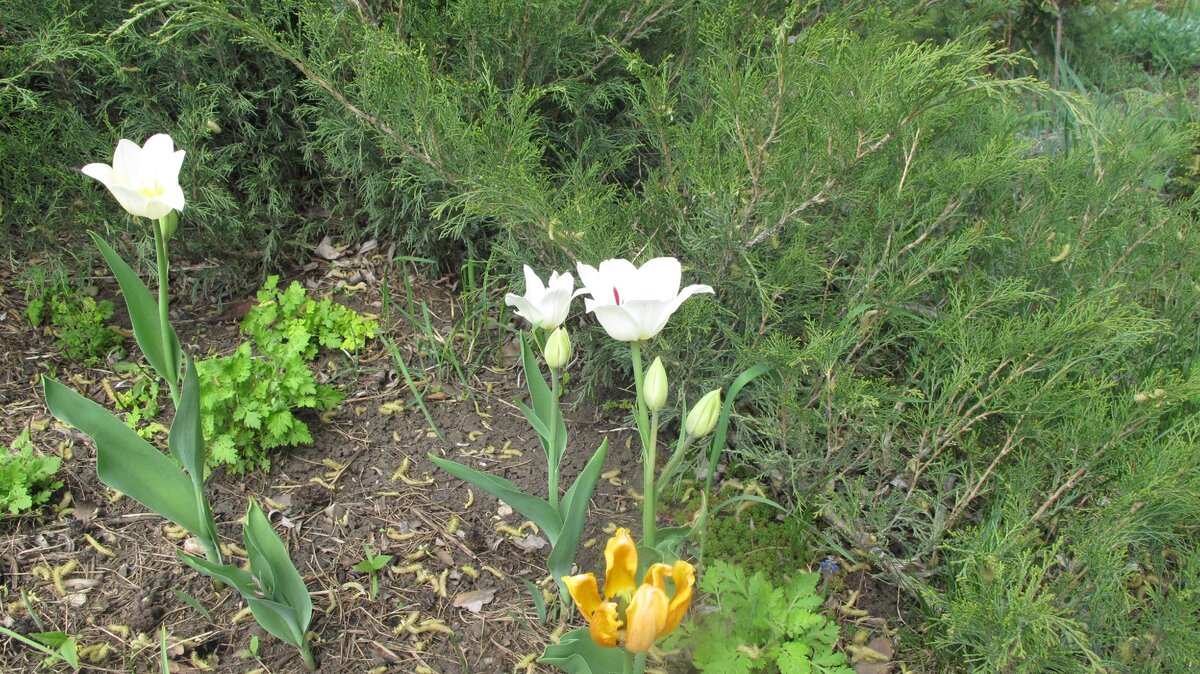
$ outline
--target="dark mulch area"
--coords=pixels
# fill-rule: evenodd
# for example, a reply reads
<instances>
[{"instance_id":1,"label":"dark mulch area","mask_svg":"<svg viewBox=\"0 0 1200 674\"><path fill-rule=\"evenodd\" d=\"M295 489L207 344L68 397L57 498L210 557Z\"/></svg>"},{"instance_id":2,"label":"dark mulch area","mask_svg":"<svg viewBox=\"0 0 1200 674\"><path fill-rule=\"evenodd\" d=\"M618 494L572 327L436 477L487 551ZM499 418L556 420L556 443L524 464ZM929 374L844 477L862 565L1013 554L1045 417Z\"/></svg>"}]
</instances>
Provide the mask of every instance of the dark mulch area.
<instances>
[{"instance_id":1,"label":"dark mulch area","mask_svg":"<svg viewBox=\"0 0 1200 674\"><path fill-rule=\"evenodd\" d=\"M522 517L493 498L435 470L426 454L437 453L510 479L531 493L545 494L545 467L537 437L511 401L525 397L520 368L510 361L479 368L464 391L447 382L427 403L447 442L440 442L415 404L410 393L382 344L374 343L352 358L332 353L321 362L323 372L335 372L348 397L332 416L307 418L315 443L277 452L270 472L237 477L218 470L207 483L223 540L238 546L249 497L258 498L287 544L314 596L314 652L321 672L474 672L546 671L532 662L563 624L538 624L534 603L520 577L552 591L539 538ZM159 629L166 625L172 671L299 672L304 668L295 650L262 632L233 591L215 591L210 581L182 566L174 553L189 543L157 516L96 480L92 442L48 416L37 380L50 372L111 409L113 404L104 387L129 387L129 378L106 367L84 368L57 359L52 338L31 328L22 315L22 292L8 268L0 270L0 443L6 445L25 427L42 450L61 454L63 487L49 506L21 516L0 518L0 574L4 595L0 623L22 633L39 630L20 597L24 591L46 629L74 634L83 650L86 672L157 672ZM604 535L616 525L638 530L637 492L640 470L632 433L614 413L601 413L584 401L568 414L571 442L562 477L566 487L606 435L611 443L605 478L598 487L579 565L586 570L601 569ZM295 276L323 293L342 285L353 290L335 298L360 310L381 313L376 272L384 257L377 253L309 266ZM236 301L209 315L180 301L177 326L189 352L199 356L232 351L239 339L236 325L249 303ZM848 576L829 606L845 603L851 592L870 615L842 619L880 636L898 617L896 592L861 573ZM450 283L431 283L415 289L446 329L460 309ZM9 639L0 639L0 671L34 671L41 656ZM350 568L363 558L363 544L395 558L381 575L378 597L369 599L370 577ZM419 361L407 321L389 327L409 364ZM480 589L493 594L477 613L454 605L456 597ZM117 324L128 321L112 279L95 279L101 296L115 298ZM212 614L209 620L172 591L190 593ZM175 296L195 296L182 266ZM248 653L253 636L260 640L256 657ZM667 671L687 669L667 662Z\"/></svg>"}]
</instances>

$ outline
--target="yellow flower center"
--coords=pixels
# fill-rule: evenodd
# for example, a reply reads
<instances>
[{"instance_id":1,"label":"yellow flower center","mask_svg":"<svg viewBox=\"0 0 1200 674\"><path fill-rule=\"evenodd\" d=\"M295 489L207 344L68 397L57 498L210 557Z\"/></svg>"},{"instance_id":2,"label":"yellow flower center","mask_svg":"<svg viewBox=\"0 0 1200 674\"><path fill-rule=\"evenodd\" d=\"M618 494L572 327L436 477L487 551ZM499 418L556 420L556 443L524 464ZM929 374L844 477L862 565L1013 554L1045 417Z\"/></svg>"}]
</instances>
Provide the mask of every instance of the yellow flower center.
<instances>
[{"instance_id":1,"label":"yellow flower center","mask_svg":"<svg viewBox=\"0 0 1200 674\"><path fill-rule=\"evenodd\" d=\"M144 196L150 199L154 199L163 195L165 191L163 187L156 182L153 186L144 186L139 189L139 192Z\"/></svg>"}]
</instances>

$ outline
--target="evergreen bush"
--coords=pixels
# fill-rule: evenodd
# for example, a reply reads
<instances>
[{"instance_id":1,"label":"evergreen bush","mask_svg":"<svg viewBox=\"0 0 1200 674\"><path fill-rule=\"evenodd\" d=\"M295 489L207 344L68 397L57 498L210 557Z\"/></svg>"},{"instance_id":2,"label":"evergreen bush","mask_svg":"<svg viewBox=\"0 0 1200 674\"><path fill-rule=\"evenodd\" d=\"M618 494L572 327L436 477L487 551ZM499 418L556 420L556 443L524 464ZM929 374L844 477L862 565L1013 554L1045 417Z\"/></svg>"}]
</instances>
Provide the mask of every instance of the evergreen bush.
<instances>
[{"instance_id":1,"label":"evergreen bush","mask_svg":"<svg viewBox=\"0 0 1200 674\"><path fill-rule=\"evenodd\" d=\"M938 669L1187 671L1198 666L1188 637L1196 628L1197 399L1200 395L1197 197L1189 190L1163 191L1195 151L1174 94L1194 95L1186 81L1157 81L1111 28L1124 8L1101 2L781 2L531 3L488 0L311 2L300 0L157 0L97 15L60 0L0 27L15 48L0 53L7 123L22 143L3 143L0 180L10 235L42 222L95 225L100 210L55 195L77 192L67 171L120 136L169 129L192 154L194 219L213 233L236 233L261 252L337 225L345 238L380 237L448 265L485 257L516 280L523 262L554 269L611 257L678 256L693 279L715 286L717 302L684 306L651 349L695 396L752 363L771 362L781 377L740 396L733 457L755 470L779 474L791 503L820 512L822 524L929 613L928 642ZM581 379L595 390L608 386L607 340L597 340ZM89 129L97 118L112 126L102 138Z\"/></svg>"}]
</instances>

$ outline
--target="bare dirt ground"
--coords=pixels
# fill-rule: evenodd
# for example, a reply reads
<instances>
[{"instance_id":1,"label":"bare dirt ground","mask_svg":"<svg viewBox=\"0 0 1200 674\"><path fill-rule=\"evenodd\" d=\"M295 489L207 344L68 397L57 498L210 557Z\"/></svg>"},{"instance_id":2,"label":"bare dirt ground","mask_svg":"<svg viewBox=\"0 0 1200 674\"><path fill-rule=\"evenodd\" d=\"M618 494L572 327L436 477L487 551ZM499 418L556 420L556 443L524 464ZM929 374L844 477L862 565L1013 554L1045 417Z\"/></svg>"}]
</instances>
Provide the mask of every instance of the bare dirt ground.
<instances>
[{"instance_id":1,"label":"bare dirt ground","mask_svg":"<svg viewBox=\"0 0 1200 674\"><path fill-rule=\"evenodd\" d=\"M327 354L321 371L336 372L348 397L331 415L307 418L314 444L277 451L270 472L236 477L217 470L207 483L222 539L241 544L241 523L250 498L257 498L282 536L314 596L314 652L320 672L547 672L533 661L564 622L539 622L535 603L521 578L552 590L544 564L549 547L524 518L490 496L434 469L427 454L443 455L512 480L529 492L545 495L545 466L537 437L511 401L525 397L519 366L494 358L469 376L468 385L425 389L428 406L447 442L437 439L383 345L375 341L359 354ZM86 368L58 359L52 337L32 328L24 318L22 293L10 268L0 270L0 444L6 445L24 428L42 451L62 455L62 486L49 505L20 516L0 518L1 624L20 633L59 629L77 638L87 672L158 672L159 633L165 625L172 672L301 672L304 668L295 650L261 631L234 591L215 591L211 582L183 566L174 555L185 543L172 537L165 521L97 481L91 440L48 416L38 379L51 373L111 409L114 403L104 389L122 390L131 380L108 365ZM618 525L638 530L637 493L640 472L633 434L620 414L599 411L583 400L568 416L571 439L562 478L567 485L605 436L612 445L579 560L584 569L600 569L605 532ZM231 352L240 339L236 326L247 304L234 302L213 315L188 306L185 271L175 287L177 324L187 351L198 356ZM321 262L293 275L318 294L349 286L336 300L379 315L378 271L381 254L356 258L351 265ZM894 590L861 573L847 579L834 607L857 589L873 615L896 615ZM450 282L423 283L416 293L447 326L459 310ZM36 671L43 657L6 637L0 640L0 671ZM351 569L363 556L363 544L394 558L379 578L379 595L371 600L369 575ZM387 329L410 364L419 361L409 323L396 321ZM114 298L117 324L129 325L114 282L102 277L92 279L102 297ZM886 634L889 619L866 617L871 635ZM689 671L681 660L658 664L665 671ZM196 598L208 615L188 604L181 592ZM797 567L815 568L815 560L795 560ZM43 624L39 629L21 594ZM129 338L130 360L139 354Z\"/></svg>"}]
</instances>

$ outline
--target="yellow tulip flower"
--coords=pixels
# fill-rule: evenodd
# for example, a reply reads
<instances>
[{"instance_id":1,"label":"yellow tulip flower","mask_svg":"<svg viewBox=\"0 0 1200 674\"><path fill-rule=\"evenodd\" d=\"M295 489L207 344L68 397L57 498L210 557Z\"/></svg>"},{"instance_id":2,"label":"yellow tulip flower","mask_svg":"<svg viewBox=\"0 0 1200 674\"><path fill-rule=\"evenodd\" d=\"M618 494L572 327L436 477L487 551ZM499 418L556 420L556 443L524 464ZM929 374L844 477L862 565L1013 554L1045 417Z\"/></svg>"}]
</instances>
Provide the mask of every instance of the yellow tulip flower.
<instances>
[{"instance_id":1,"label":"yellow tulip flower","mask_svg":"<svg viewBox=\"0 0 1200 674\"><path fill-rule=\"evenodd\" d=\"M647 652L656 640L670 633L680 625L691 602L695 578L694 566L684 561L677 561L672 565L657 563L648 568L639 587L636 582L637 558L636 546L627 529L618 529L606 545L605 554L606 565L604 595L602 600L596 577L591 573L562 577L570 593L589 624L589 634L596 644L608 647L623 645L631 653ZM666 580L671 577L675 594L668 596Z\"/></svg>"}]
</instances>

